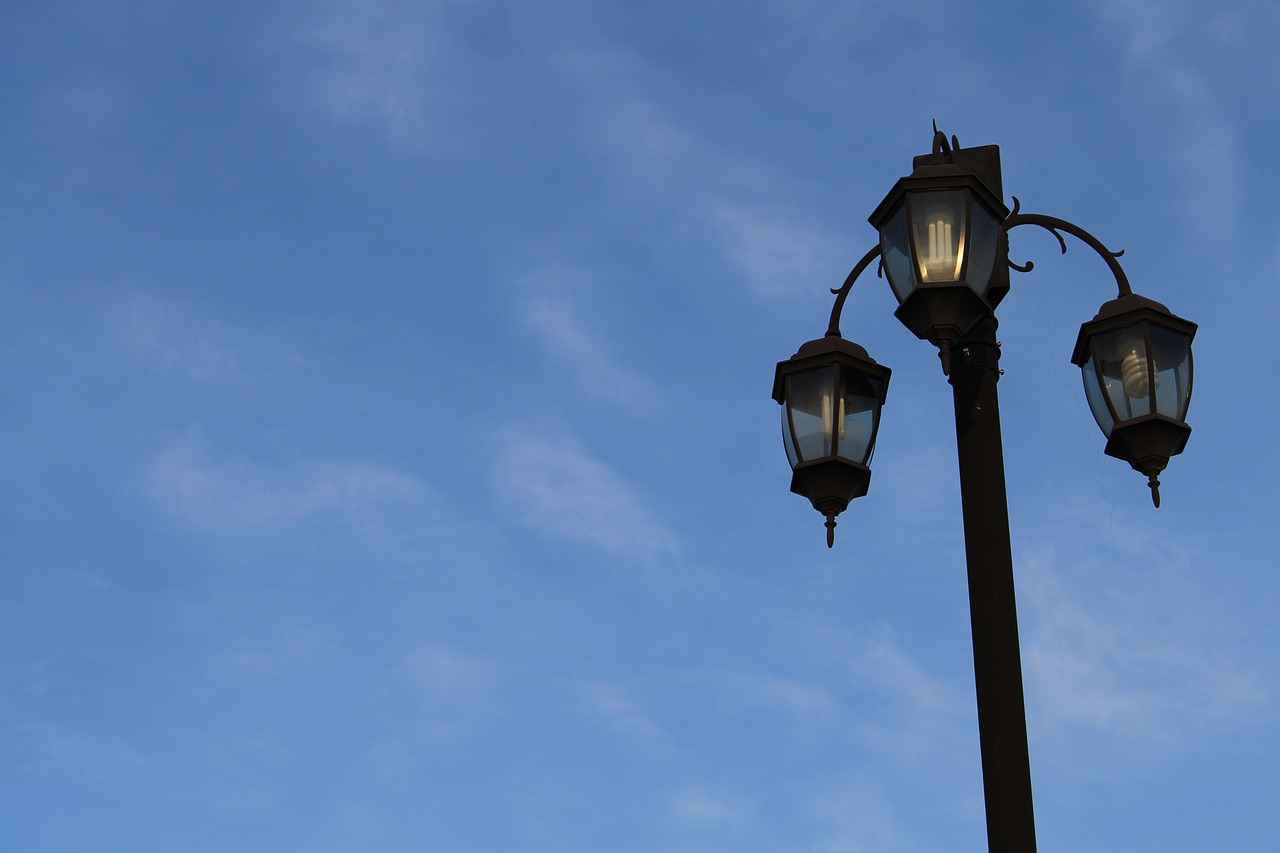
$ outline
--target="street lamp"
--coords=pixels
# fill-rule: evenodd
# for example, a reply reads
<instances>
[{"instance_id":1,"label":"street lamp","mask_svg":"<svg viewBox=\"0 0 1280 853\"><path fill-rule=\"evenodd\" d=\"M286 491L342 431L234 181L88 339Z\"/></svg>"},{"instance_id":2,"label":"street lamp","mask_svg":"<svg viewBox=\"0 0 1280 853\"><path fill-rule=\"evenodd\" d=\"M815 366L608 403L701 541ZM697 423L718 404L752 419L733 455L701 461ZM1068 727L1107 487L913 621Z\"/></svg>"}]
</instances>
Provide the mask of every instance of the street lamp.
<instances>
[{"instance_id":1,"label":"street lamp","mask_svg":"<svg viewBox=\"0 0 1280 853\"><path fill-rule=\"evenodd\" d=\"M791 490L807 498L826 519L828 548L834 544L835 517L868 490L872 454L891 372L840 334L840 315L854 281L877 259L900 305L894 315L917 337L936 345L945 375L953 388L989 850L993 853L1034 853L1036 847L998 399L999 355L995 310L1009 289L1009 268L1028 273L1034 264L1017 265L1008 259L1008 231L1019 225L1036 225L1051 232L1066 252L1065 231L1095 250L1115 276L1119 294L1081 327L1071 361L1082 369L1086 399L1107 440L1105 452L1146 475L1155 507L1160 505L1158 475L1185 446L1191 431L1185 420L1192 387L1191 343L1197 328L1157 302L1134 294L1115 253L1079 226L1051 216L1021 213L1016 196L1012 211L1004 205L998 145L964 149L935 129L932 153L914 158L912 174L899 180L869 218L881 239L857 264L836 293L826 336L802 345L794 357L777 365L772 397L782 405L784 442L793 472Z\"/></svg>"},{"instance_id":2,"label":"street lamp","mask_svg":"<svg viewBox=\"0 0 1280 853\"><path fill-rule=\"evenodd\" d=\"M793 471L792 491L809 498L814 507L826 517L828 547L834 544L835 517L846 508L850 500L866 494L871 474L869 466L891 371L873 361L862 347L835 335L806 343L792 358L777 365L773 396L783 407L783 439Z\"/></svg>"}]
</instances>

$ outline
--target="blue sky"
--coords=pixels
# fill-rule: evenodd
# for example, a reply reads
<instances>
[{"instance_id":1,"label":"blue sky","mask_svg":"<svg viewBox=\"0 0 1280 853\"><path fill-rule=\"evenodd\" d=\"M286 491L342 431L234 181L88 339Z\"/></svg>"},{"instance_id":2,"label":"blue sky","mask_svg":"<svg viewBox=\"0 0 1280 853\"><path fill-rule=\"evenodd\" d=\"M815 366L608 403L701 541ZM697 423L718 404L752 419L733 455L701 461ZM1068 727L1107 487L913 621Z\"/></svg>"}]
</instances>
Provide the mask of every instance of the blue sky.
<instances>
[{"instance_id":1,"label":"blue sky","mask_svg":"<svg viewBox=\"0 0 1280 853\"><path fill-rule=\"evenodd\" d=\"M0 847L16 851L798 851L860 853L985 849L950 391L933 352L896 322L888 284L867 275L845 308L844 332L894 371L868 494L842 516L833 552L815 511L791 493L771 387L775 363L824 330L833 288L877 238L865 218L931 139L931 121L966 145L1001 144L1005 188L1026 210L1071 219L1118 249L1135 289L1199 324L1190 445L1168 468L1157 512L1140 475L1107 456L1069 359L1078 329L1115 290L1105 265L1085 247L1027 227L1012 233L1012 257L1037 262L1001 306L1002 402L1038 830L1042 850L1274 851L1277 736L1276 403L1260 379L1273 355L1280 237L1274 226L1280 19L1263 1L993 2L532 3L382 0L211 4L91 0L8 4L0 12L0 542Z\"/></svg>"}]
</instances>

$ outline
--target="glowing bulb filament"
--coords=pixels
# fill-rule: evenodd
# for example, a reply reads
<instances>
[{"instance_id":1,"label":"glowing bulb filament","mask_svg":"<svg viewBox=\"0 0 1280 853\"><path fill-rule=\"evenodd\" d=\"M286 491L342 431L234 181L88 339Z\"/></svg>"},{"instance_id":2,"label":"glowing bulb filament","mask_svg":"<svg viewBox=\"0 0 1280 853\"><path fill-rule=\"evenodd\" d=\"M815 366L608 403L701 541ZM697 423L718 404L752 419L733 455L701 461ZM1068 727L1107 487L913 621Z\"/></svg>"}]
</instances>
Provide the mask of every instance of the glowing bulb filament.
<instances>
[{"instance_id":1,"label":"glowing bulb filament","mask_svg":"<svg viewBox=\"0 0 1280 853\"><path fill-rule=\"evenodd\" d=\"M927 252L923 272L925 280L938 280L950 277L955 264L956 254L952 223L947 219L940 218L928 224Z\"/></svg>"},{"instance_id":2,"label":"glowing bulb filament","mask_svg":"<svg viewBox=\"0 0 1280 853\"><path fill-rule=\"evenodd\" d=\"M1149 381L1148 364L1147 359L1140 357L1134 349L1124 357L1121 363L1122 378L1126 395L1132 398L1141 398L1147 396L1152 387ZM1159 380L1156 376L1154 386L1159 387Z\"/></svg>"},{"instance_id":3,"label":"glowing bulb filament","mask_svg":"<svg viewBox=\"0 0 1280 853\"><path fill-rule=\"evenodd\" d=\"M832 412L832 402L830 394L822 394L822 415L825 446L825 453L830 455L833 435Z\"/></svg>"}]
</instances>

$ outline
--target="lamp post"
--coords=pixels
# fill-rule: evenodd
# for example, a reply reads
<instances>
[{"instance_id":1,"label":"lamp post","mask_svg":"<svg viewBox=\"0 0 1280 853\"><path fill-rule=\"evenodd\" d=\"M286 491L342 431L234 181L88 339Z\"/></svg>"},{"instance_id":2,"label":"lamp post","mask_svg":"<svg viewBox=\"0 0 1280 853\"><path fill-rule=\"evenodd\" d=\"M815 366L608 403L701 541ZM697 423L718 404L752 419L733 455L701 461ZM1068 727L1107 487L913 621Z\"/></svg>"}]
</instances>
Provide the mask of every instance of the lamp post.
<instances>
[{"instance_id":1,"label":"lamp post","mask_svg":"<svg viewBox=\"0 0 1280 853\"><path fill-rule=\"evenodd\" d=\"M777 365L772 397L782 405L784 442L793 471L792 491L807 498L826 519L828 548L834 544L835 519L853 499L867 494L871 473L869 466L891 371L840 335L840 315L853 283L877 258L900 304L894 315L918 337L934 344L953 390L989 853L1034 853L1036 847L997 386L999 350L995 309L1009 289L1009 268L1026 273L1034 264L1016 265L1008 259L1008 231L1019 225L1036 225L1053 233L1066 253L1065 231L1099 253L1115 277L1119 293L1082 326L1071 361L1082 369L1086 399L1107 440L1105 452L1147 475L1155 507L1160 505L1158 475L1184 447L1191 430L1185 421L1192 385L1191 341L1197 328L1154 301L1134 294L1115 253L1079 226L1051 216L1021 213L1016 196L1012 212L1004 205L998 146L964 149L935 129L932 153L915 157L912 174L899 180L868 219L880 234L880 243L865 254L838 290L825 337L804 344L795 356Z\"/></svg>"}]
</instances>

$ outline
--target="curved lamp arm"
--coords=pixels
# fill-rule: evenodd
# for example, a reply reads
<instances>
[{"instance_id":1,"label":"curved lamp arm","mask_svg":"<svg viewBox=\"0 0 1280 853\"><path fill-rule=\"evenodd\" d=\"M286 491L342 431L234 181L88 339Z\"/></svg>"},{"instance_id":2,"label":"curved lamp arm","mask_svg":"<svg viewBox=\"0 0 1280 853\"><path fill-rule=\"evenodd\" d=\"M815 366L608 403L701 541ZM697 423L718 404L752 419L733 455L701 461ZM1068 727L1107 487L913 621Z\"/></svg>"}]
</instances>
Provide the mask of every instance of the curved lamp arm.
<instances>
[{"instance_id":1,"label":"curved lamp arm","mask_svg":"<svg viewBox=\"0 0 1280 853\"><path fill-rule=\"evenodd\" d=\"M837 295L832 311L826 336L831 337L841 337L839 326L841 313L849 292L854 282L872 261L881 255L881 248L878 243L874 248L867 252L850 273L840 288L831 290L832 293Z\"/></svg>"},{"instance_id":2,"label":"curved lamp arm","mask_svg":"<svg viewBox=\"0 0 1280 853\"><path fill-rule=\"evenodd\" d=\"M1060 231L1064 231L1075 236L1095 251L1108 265L1116 279L1120 296L1132 295L1132 291L1127 276L1117 259L1124 254L1123 250L1115 252L1108 249L1093 235L1076 225L1058 218L1040 214L1020 214L1020 203L1016 196L1013 196L1014 208L1008 217L1003 221L1002 226L1006 234L1012 228L1025 224L1040 226L1051 232L1058 240L1064 255L1068 249ZM1009 260L1009 266L1020 272L1030 272L1034 267L1034 263L1029 261L1022 267Z\"/></svg>"}]
</instances>

